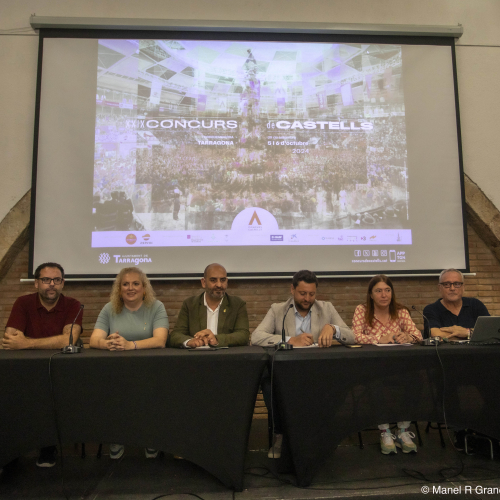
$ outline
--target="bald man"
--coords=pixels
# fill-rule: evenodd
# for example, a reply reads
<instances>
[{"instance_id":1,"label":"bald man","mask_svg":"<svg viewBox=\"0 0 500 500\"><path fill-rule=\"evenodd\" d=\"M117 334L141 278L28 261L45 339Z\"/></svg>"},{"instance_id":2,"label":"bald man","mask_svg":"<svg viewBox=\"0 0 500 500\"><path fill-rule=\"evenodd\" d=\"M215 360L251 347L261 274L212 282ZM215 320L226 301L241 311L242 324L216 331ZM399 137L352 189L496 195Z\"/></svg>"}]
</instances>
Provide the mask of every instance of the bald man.
<instances>
[{"instance_id":1,"label":"bald man","mask_svg":"<svg viewBox=\"0 0 500 500\"><path fill-rule=\"evenodd\" d=\"M245 302L238 297L227 295L228 280L225 268L219 264L213 263L206 267L201 284L205 291L200 295L190 297L183 302L176 324L169 338L169 347L194 348L203 346L222 347L248 345L250 335L248 316Z\"/></svg>"}]
</instances>

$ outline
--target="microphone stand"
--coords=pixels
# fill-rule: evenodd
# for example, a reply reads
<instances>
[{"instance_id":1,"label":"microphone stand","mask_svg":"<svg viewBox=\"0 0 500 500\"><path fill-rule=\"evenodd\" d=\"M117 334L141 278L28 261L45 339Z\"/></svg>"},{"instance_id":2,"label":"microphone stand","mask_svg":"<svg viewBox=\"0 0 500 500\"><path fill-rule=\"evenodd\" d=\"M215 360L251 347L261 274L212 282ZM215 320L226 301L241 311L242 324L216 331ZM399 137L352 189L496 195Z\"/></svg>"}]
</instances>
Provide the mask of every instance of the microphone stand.
<instances>
[{"instance_id":1,"label":"microphone stand","mask_svg":"<svg viewBox=\"0 0 500 500\"><path fill-rule=\"evenodd\" d=\"M423 346L431 346L438 345L443 342L442 341L441 337L438 336L432 337L431 333L430 324L428 320L422 312L417 309L414 305L412 305L412 309L422 316L424 320L424 334L425 332L425 322L427 322L428 330L429 334L429 338L424 339L424 340L418 343Z\"/></svg>"},{"instance_id":2,"label":"microphone stand","mask_svg":"<svg viewBox=\"0 0 500 500\"><path fill-rule=\"evenodd\" d=\"M282 332L282 341L275 345L275 349L276 351L281 350L292 350L294 346L286 342L285 327L285 320L288 313L293 306L293 302L292 304L290 304L285 314L283 319Z\"/></svg>"},{"instance_id":3,"label":"microphone stand","mask_svg":"<svg viewBox=\"0 0 500 500\"><path fill-rule=\"evenodd\" d=\"M81 304L80 308L71 326L70 333L69 341L69 345L62 348L61 352L65 354L72 354L81 353L83 349L79 346L73 345L73 332L72 334L73 327L77 319L84 307L84 306L85 305Z\"/></svg>"}]
</instances>

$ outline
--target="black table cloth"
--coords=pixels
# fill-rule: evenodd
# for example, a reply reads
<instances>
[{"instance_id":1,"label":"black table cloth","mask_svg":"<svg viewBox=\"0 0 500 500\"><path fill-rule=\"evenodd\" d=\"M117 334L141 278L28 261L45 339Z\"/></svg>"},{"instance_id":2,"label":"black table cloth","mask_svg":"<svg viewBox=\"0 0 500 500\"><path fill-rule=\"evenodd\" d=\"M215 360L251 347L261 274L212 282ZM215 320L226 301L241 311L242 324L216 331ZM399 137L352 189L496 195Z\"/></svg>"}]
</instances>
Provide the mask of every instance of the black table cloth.
<instances>
[{"instance_id":1,"label":"black table cloth","mask_svg":"<svg viewBox=\"0 0 500 500\"><path fill-rule=\"evenodd\" d=\"M53 445L57 443L57 436L50 390L49 367L49 358L57 351L14 351L0 350L0 467L24 453L40 447Z\"/></svg>"},{"instance_id":2,"label":"black table cloth","mask_svg":"<svg viewBox=\"0 0 500 500\"><path fill-rule=\"evenodd\" d=\"M443 422L443 376L435 347L407 346L382 347L364 346L360 350L337 347L326 349L296 349L292 351L276 353L274 361L274 380L293 466L299 485L308 486L317 471L340 442L349 434L384 423L411 420ZM448 424L477 430L500 440L500 404L499 400L500 372L498 365L500 358L500 346L461 346L444 345L437 347L444 366L445 382L445 405Z\"/></svg>"},{"instance_id":3,"label":"black table cloth","mask_svg":"<svg viewBox=\"0 0 500 500\"><path fill-rule=\"evenodd\" d=\"M87 350L78 355L57 355L52 360L52 376L57 416L63 442L97 442L127 444L158 449L179 455L199 465L221 480L227 487L242 490L244 462L255 401L261 375L267 359L265 351L259 347L239 347L213 351L193 351L173 349L115 352ZM45 424L52 434L42 439L35 431L30 432L30 438L21 439L23 425L29 426L29 419L25 419L15 427L20 431L10 438L9 455L0 450L0 464L24 451L43 444L53 444L54 427L50 420L51 401L48 387L48 352L37 356L32 352L8 354L4 350L0 355L0 375L11 369L18 373L23 368L38 370L41 380L36 401L30 402L30 396L18 396L23 388L11 374L12 389L6 391L3 377L0 401L13 397L21 401L26 412L34 417L41 408ZM0 409L2 425L15 421L18 410L16 402ZM24 380L30 392L34 392Z\"/></svg>"}]
</instances>

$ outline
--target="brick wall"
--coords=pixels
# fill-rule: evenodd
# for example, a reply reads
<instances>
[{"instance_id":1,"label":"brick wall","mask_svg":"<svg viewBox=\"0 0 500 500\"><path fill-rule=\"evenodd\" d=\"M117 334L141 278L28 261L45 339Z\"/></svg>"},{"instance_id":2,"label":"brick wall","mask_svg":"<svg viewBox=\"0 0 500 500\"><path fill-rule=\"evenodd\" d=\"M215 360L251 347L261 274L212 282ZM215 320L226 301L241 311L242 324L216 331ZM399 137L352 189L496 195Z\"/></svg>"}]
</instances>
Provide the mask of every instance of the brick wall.
<instances>
[{"instance_id":1,"label":"brick wall","mask_svg":"<svg viewBox=\"0 0 500 500\"><path fill-rule=\"evenodd\" d=\"M477 297L485 303L492 315L500 315L500 263L469 225L469 251L471 271L477 274L473 277L467 277L465 295ZM232 280L230 284L229 292L239 296L247 302L251 331L258 325L272 303L286 300L289 295L290 283L286 280ZM365 300L368 278L355 278L351 279L321 279L317 299L331 301L346 323L350 326L355 307ZM68 282L65 286L64 293L77 299L85 304L83 341L87 343L99 311L108 301L110 290L110 282L86 282L78 283ZM20 283L20 278L27 278L28 256L27 244L16 258L10 270L0 284L0 332L3 333L12 305L17 297L34 291L33 283ZM413 305L421 309L426 305L438 298L437 278L393 278L398 300L409 307ZM164 303L170 320L170 328L175 325L177 314L184 299L202 291L199 282L187 281L154 281L153 285L158 298ZM256 414L265 417L265 408L259 397L256 407ZM423 329L421 317L413 311L412 316L418 328Z\"/></svg>"}]
</instances>

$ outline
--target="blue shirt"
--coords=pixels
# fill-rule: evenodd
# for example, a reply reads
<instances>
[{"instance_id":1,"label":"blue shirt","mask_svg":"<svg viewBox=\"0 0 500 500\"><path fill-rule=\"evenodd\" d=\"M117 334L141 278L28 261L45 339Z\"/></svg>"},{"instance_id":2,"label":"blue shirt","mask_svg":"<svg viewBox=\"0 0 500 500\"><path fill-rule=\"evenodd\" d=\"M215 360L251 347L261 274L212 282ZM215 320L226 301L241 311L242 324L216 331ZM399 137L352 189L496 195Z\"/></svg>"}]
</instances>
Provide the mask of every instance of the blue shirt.
<instances>
[{"instance_id":1,"label":"blue shirt","mask_svg":"<svg viewBox=\"0 0 500 500\"><path fill-rule=\"evenodd\" d=\"M479 299L468 297L462 297L462 308L457 316L450 311L441 303L441 299L425 307L423 313L428 321L425 321L425 329L427 333L429 328L439 328L448 327L456 325L465 328L473 328L479 316L490 316L486 307Z\"/></svg>"},{"instance_id":2,"label":"blue shirt","mask_svg":"<svg viewBox=\"0 0 500 500\"><path fill-rule=\"evenodd\" d=\"M299 335L303 333L311 333L311 310L309 310L308 314L304 317L300 315L296 308L294 303L295 317L295 322L296 328L295 335Z\"/></svg>"}]
</instances>

